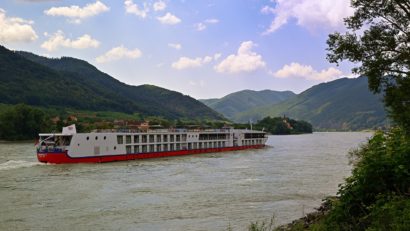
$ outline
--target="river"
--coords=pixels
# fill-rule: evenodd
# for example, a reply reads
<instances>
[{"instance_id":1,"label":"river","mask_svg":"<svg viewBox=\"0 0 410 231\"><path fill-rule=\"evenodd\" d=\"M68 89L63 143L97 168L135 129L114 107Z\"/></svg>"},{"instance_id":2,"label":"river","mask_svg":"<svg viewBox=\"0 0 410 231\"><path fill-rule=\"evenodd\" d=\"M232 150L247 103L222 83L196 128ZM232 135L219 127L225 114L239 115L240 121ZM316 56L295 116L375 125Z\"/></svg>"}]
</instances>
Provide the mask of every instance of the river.
<instances>
[{"instance_id":1,"label":"river","mask_svg":"<svg viewBox=\"0 0 410 231\"><path fill-rule=\"evenodd\" d=\"M229 226L234 230L246 230L251 221L269 220L274 214L276 224L283 224L298 218L318 207L324 197L336 194L339 185L350 173L347 154L349 150L366 141L372 134L363 132L347 133L317 133L305 135L270 136L265 149L218 153L212 153L179 157L96 164L49 165L38 163L35 156L35 150L32 143L0 143L0 230L156 230L226 230Z\"/></svg>"}]
</instances>

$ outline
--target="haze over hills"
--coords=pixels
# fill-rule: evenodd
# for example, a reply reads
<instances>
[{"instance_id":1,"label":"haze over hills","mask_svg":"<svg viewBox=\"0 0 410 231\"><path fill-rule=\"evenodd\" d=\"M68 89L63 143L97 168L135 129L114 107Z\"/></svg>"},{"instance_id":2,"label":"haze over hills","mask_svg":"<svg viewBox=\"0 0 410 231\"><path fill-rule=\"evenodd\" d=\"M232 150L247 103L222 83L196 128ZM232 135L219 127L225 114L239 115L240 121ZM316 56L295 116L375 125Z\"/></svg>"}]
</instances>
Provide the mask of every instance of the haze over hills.
<instances>
[{"instance_id":1,"label":"haze over hills","mask_svg":"<svg viewBox=\"0 0 410 231\"><path fill-rule=\"evenodd\" d=\"M0 103L13 104L24 103L30 105L50 107L65 107L83 110L113 111L131 113L138 113L145 116L159 116L169 119L180 119L184 118L195 119L223 120L224 117L193 98L180 93L151 85L131 86L123 83L104 73L85 61L73 58L65 57L57 59L52 59L25 52L13 52L0 45Z\"/></svg>"},{"instance_id":2,"label":"haze over hills","mask_svg":"<svg viewBox=\"0 0 410 231\"><path fill-rule=\"evenodd\" d=\"M295 96L297 95L290 91L282 91L264 90L260 91L246 90L242 90L225 96L219 99L200 99L204 104L219 112L229 119L234 119L237 114L252 108L264 106L273 105Z\"/></svg>"},{"instance_id":3,"label":"haze over hills","mask_svg":"<svg viewBox=\"0 0 410 231\"><path fill-rule=\"evenodd\" d=\"M272 117L285 115L292 118L300 120L305 120L311 123L315 129L324 130L353 130L370 129L385 126L388 122L386 118L386 112L383 105L381 95L375 95L369 91L366 76L353 79L344 78L314 86L294 97L273 105L254 107L249 108L233 115L229 114L224 114L236 122L247 122L251 119L256 121L268 116ZM208 105L223 114L225 111L213 106L213 104Z\"/></svg>"}]
</instances>

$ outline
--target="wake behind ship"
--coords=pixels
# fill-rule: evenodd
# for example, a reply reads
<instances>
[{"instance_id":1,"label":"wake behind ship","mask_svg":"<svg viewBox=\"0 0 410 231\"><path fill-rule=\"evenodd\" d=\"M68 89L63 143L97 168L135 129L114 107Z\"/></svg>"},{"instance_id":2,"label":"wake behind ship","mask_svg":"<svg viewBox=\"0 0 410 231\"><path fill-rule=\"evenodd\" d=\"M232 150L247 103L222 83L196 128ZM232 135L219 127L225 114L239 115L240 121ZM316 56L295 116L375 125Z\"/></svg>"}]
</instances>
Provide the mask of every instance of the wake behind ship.
<instances>
[{"instance_id":1,"label":"wake behind ship","mask_svg":"<svg viewBox=\"0 0 410 231\"><path fill-rule=\"evenodd\" d=\"M40 162L49 163L95 163L141 159L196 154L202 153L232 151L238 150L260 148L264 147L267 140L267 135L264 131L246 130L241 130L229 128L219 129L159 129L143 131L121 130L115 131L111 130L99 131L88 133L77 133L74 125L63 128L62 133L54 134L39 134L40 139L37 145L37 157Z\"/></svg>"}]
</instances>

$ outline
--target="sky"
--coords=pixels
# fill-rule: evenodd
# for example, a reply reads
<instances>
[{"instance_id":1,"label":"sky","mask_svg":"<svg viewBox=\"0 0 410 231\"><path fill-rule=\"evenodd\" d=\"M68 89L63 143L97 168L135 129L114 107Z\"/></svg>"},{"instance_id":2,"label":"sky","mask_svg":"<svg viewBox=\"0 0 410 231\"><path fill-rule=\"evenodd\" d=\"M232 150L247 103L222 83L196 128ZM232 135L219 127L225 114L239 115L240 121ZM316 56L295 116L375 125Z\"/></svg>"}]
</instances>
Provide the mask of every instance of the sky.
<instances>
[{"instance_id":1,"label":"sky","mask_svg":"<svg viewBox=\"0 0 410 231\"><path fill-rule=\"evenodd\" d=\"M73 0L0 0L0 44L9 49L29 51L42 56L55 57L69 56L85 60L104 72L125 83L132 85L150 84L177 91L198 99L219 98L231 93L245 89L258 90L268 89L281 91L288 90L299 93L317 84L334 80L343 77L354 77L351 73L352 63L342 63L338 66L329 63L326 59L326 42L329 33L344 31L343 19L351 15L353 10L350 6L350 0L174 0Z\"/></svg>"}]
</instances>

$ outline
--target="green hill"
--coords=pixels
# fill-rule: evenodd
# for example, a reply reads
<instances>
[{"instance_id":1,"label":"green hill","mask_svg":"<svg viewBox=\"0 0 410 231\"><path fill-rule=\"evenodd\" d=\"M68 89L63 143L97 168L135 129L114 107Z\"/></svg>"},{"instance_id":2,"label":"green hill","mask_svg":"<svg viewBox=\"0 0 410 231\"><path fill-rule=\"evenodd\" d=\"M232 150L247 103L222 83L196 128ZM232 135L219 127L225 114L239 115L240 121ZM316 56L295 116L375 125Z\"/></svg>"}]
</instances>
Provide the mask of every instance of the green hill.
<instances>
[{"instance_id":1,"label":"green hill","mask_svg":"<svg viewBox=\"0 0 410 231\"><path fill-rule=\"evenodd\" d=\"M247 122L250 118L255 121L268 116L281 116L285 115L300 120L305 120L311 123L315 129L324 130L352 130L371 129L385 126L387 122L386 115L381 96L372 94L368 89L368 84L366 76L353 79L345 78L326 83L319 84L309 89L294 97L275 105L255 108L249 110L235 115L233 119L239 122Z\"/></svg>"},{"instance_id":2,"label":"green hill","mask_svg":"<svg viewBox=\"0 0 410 231\"><path fill-rule=\"evenodd\" d=\"M85 61L67 57L52 59L25 52L14 52L0 46L0 103L9 104L24 103L30 105L48 107L60 107L94 111L113 111L129 113L138 113L145 116L159 116L169 119L195 119L224 120L223 116L190 97L177 92L150 85L134 86L127 85L104 73Z\"/></svg>"},{"instance_id":3,"label":"green hill","mask_svg":"<svg viewBox=\"0 0 410 231\"><path fill-rule=\"evenodd\" d=\"M219 99L205 99L199 100L213 109L221 113L225 116L230 119L234 119L237 114L248 110L256 107L272 105L278 103L295 96L294 92L288 91L278 91L266 90L260 91L245 90L236 92Z\"/></svg>"}]
</instances>

